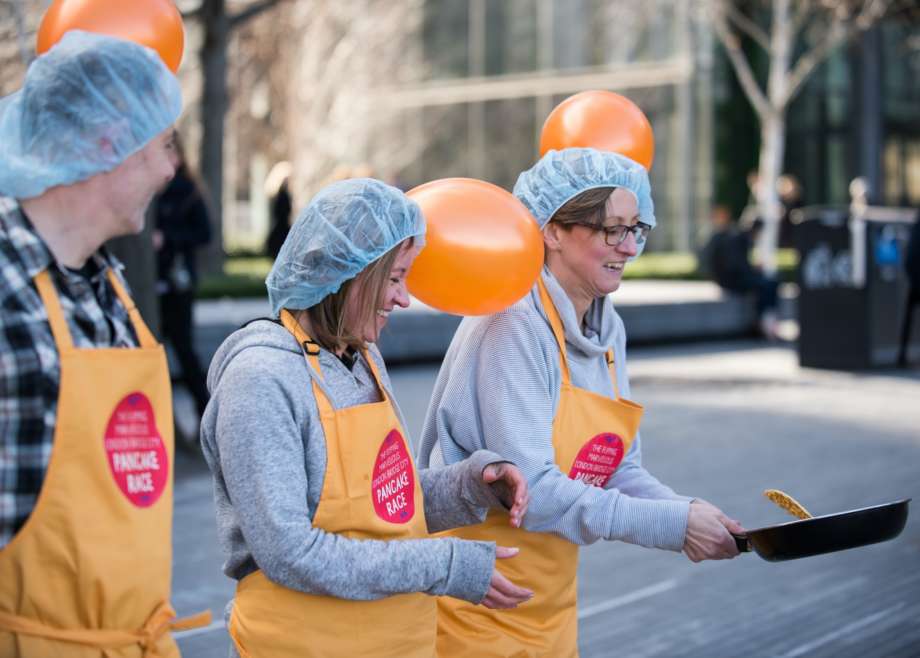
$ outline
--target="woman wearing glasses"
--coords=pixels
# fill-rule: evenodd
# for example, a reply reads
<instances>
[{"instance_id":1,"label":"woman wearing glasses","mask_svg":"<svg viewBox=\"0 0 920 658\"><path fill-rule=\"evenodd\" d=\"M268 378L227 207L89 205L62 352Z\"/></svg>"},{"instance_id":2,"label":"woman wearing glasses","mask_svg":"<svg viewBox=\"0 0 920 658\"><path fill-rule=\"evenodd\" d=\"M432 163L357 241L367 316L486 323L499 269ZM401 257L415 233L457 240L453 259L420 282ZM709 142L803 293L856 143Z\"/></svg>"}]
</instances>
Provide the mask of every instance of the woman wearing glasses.
<instances>
[{"instance_id":1,"label":"woman wearing glasses","mask_svg":"<svg viewBox=\"0 0 920 658\"><path fill-rule=\"evenodd\" d=\"M439 601L438 656L577 656L576 578L579 547L602 539L624 541L648 547L683 552L693 561L734 557L738 552L730 533L744 530L709 503L677 495L642 468L638 429L643 407L631 400L625 364L625 329L608 296L619 287L625 266L641 252L655 219L646 169L622 155L590 149L576 148L548 152L533 168L521 174L513 192L531 211L544 233L545 261L541 277L528 295L507 310L491 316L465 319L456 333L438 377L422 436L419 462L423 467L454 463L483 448L496 451L517 464L529 481L531 499L522 529L509 529L501 513L491 513L484 523L454 532L455 537L490 540L521 548L518 558L501 569L510 579L534 591L532 600L500 617L458 601Z\"/></svg>"}]
</instances>

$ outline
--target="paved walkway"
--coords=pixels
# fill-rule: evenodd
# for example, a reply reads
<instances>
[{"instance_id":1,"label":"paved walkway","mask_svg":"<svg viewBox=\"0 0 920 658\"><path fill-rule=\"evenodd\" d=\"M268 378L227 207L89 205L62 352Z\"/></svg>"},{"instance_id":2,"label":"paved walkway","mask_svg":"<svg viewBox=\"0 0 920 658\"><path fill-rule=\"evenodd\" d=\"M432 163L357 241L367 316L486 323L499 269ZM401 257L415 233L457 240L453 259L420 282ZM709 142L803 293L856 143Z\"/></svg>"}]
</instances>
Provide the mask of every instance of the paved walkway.
<instances>
[{"instance_id":1,"label":"paved walkway","mask_svg":"<svg viewBox=\"0 0 920 658\"><path fill-rule=\"evenodd\" d=\"M751 528L787 521L786 515L760 495L765 487L787 490L817 516L907 497L920 498L916 464L920 463L920 368L852 373L799 368L795 350L788 346L738 340L722 343L696 343L629 350L633 397L645 406L642 428L643 459L650 472L679 492L708 499ZM769 563L750 553L731 561L693 564L681 555L614 542L600 542L583 550L579 572L579 619L581 654L585 658L623 656L654 658L855 658L871 657L917 658L920 646L920 519L914 509L900 538L864 548L790 562ZM179 635L185 658L223 658L229 641L219 615L233 591L233 583L221 576L209 473L201 462L180 456L176 479L174 602L181 615L209 607L217 614L214 627ZM418 438L437 367L430 365L391 368L396 396L406 416L410 438Z\"/></svg>"}]
</instances>

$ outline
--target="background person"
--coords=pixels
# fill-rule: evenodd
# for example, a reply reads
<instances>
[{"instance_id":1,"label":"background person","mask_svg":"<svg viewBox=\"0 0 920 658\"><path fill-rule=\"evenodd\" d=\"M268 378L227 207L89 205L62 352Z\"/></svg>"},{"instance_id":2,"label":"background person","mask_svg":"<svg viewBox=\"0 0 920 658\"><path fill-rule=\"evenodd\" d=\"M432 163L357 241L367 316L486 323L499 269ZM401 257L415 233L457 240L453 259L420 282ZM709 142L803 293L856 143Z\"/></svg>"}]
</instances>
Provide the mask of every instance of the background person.
<instances>
[{"instance_id":1,"label":"background person","mask_svg":"<svg viewBox=\"0 0 920 658\"><path fill-rule=\"evenodd\" d=\"M266 178L265 185L265 191L269 201L270 228L265 247L266 253L274 260L277 256L290 229L290 222L293 206L290 188L291 165L286 160L275 164Z\"/></svg>"},{"instance_id":2,"label":"background person","mask_svg":"<svg viewBox=\"0 0 920 658\"><path fill-rule=\"evenodd\" d=\"M163 338L172 345L181 368L182 378L195 401L199 417L203 414L208 400L205 374L194 347L193 337L195 292L197 281L196 251L211 241L211 228L208 210L200 188L188 166L182 145L177 134L173 154L176 174L154 203L154 228L152 238L157 260L157 275L156 290L158 295Z\"/></svg>"},{"instance_id":3,"label":"background person","mask_svg":"<svg viewBox=\"0 0 920 658\"><path fill-rule=\"evenodd\" d=\"M404 425L376 340L393 309L409 305L405 279L424 238L425 224L419 206L397 189L372 179L352 179L330 185L318 193L293 225L266 282L275 320L257 320L229 337L216 353L208 376L212 396L202 427L203 451L214 476L219 535L227 557L224 572L239 582L228 625L236 649L242 656L433 656L435 640L435 596L449 596L495 608L511 608L530 596L495 570L495 560L515 553L487 541L427 538L429 532L481 521L489 506L503 507L487 483L501 481L513 523L518 523L526 505L526 485L519 471L496 454L482 450L450 468L416 471L409 454Z\"/></svg>"},{"instance_id":4,"label":"background person","mask_svg":"<svg viewBox=\"0 0 920 658\"><path fill-rule=\"evenodd\" d=\"M795 247L794 238L795 225L792 221L792 213L803 206L803 188L796 177L788 173L778 176L776 183L776 189L781 205L781 210L778 247L783 248L791 248Z\"/></svg>"},{"instance_id":5,"label":"background person","mask_svg":"<svg viewBox=\"0 0 920 658\"><path fill-rule=\"evenodd\" d=\"M507 529L504 514L494 511L483 524L449 532L453 536L520 546L520 555L500 568L506 575L534 591L534 599L501 617L458 601L443 599L438 601L438 656L577 656L577 573L579 546L602 540L618 540L653 548L684 552L693 561L734 557L739 552L730 533L743 530L709 503L679 496L643 469L638 429L643 407L631 400L626 367L626 331L608 296L619 287L625 265L639 254L655 221L646 169L626 157L592 149L572 148L548 153L518 179L513 192L528 207L543 231L546 264L532 292L507 310L490 316L465 318L455 334L438 377L423 430L419 460L422 467L453 464L482 449L495 450L516 462L529 481L531 501L521 529ZM610 568L629 568L621 561Z\"/></svg>"},{"instance_id":6,"label":"background person","mask_svg":"<svg viewBox=\"0 0 920 658\"><path fill-rule=\"evenodd\" d=\"M763 224L756 221L750 231L742 231L733 220L727 206L714 206L712 213L712 233L701 253L701 267L722 289L738 294L751 294L755 295L758 326L763 336L771 340L778 338L778 319L777 315L778 293L778 281L767 276L750 262L751 249Z\"/></svg>"}]
</instances>

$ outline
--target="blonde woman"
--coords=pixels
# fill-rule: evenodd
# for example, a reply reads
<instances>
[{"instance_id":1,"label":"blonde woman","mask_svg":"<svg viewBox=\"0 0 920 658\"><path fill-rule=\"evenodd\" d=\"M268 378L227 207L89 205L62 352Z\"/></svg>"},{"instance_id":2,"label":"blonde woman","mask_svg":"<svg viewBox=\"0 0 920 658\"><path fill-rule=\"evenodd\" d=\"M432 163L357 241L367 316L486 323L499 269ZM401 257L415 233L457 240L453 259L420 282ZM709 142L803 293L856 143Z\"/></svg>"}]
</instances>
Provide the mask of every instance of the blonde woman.
<instances>
[{"instance_id":1,"label":"blonde woman","mask_svg":"<svg viewBox=\"0 0 920 658\"><path fill-rule=\"evenodd\" d=\"M267 280L274 320L255 321L229 337L215 355L208 377L212 398L202 424L203 449L214 476L219 533L226 555L225 574L239 581L228 623L235 649L241 656L432 656L436 648L435 596L447 596L493 608L510 608L529 598L530 592L514 585L495 570L495 560L516 553L492 542L429 538L427 533L482 521L489 507L506 508L514 525L519 524L527 503L526 485L518 469L490 451L480 451L453 467L417 472L382 358L374 345L392 310L410 303L404 281L423 243L425 225L419 207L398 190L371 178L337 182L320 192L295 222ZM489 485L506 494L506 506Z\"/></svg>"}]
</instances>

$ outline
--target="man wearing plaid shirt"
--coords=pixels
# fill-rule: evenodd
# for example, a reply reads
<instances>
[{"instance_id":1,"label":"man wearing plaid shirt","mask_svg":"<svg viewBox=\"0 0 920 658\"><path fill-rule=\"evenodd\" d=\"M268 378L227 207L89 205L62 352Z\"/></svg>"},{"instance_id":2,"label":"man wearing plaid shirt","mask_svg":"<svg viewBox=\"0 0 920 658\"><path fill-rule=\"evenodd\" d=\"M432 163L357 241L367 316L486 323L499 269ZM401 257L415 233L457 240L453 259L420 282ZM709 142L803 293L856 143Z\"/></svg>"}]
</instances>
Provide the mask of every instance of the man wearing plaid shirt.
<instances>
[{"instance_id":1,"label":"man wearing plaid shirt","mask_svg":"<svg viewBox=\"0 0 920 658\"><path fill-rule=\"evenodd\" d=\"M0 549L7 545L28 520L39 496L52 452L60 382L60 360L44 306L33 278L45 269L50 273L75 348L134 347L139 344L124 305L120 302L107 276L114 269L120 281L122 265L101 246L110 238L140 232L149 200L173 177L173 124L181 108L178 85L155 69L145 78L128 69L123 59L101 57L80 68L65 58L51 66L42 56L30 67L22 90L0 101Z\"/></svg>"}]
</instances>

